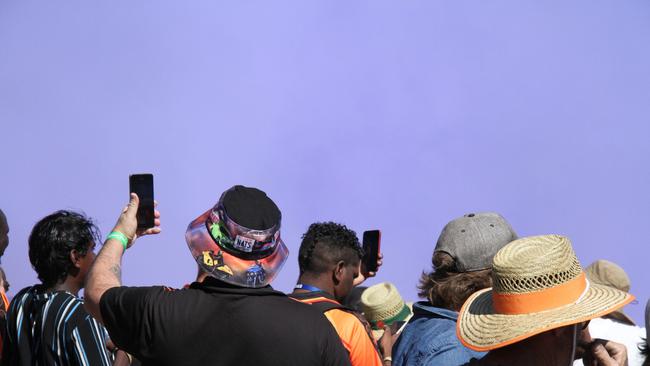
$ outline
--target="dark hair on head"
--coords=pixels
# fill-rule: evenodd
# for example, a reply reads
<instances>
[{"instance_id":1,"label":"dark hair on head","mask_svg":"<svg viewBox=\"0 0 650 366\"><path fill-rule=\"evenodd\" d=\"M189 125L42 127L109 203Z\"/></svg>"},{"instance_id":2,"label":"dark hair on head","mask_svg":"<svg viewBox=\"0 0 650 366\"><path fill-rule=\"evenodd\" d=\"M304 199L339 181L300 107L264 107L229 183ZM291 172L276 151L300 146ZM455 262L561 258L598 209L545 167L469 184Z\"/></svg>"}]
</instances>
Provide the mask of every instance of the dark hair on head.
<instances>
[{"instance_id":1,"label":"dark hair on head","mask_svg":"<svg viewBox=\"0 0 650 366\"><path fill-rule=\"evenodd\" d=\"M322 273L329 270L341 260L348 264L352 264L359 261L363 255L363 251L355 232L344 225L332 222L325 222L311 224L306 232L303 236L298 256L300 272L301 274L305 272Z\"/></svg>"},{"instance_id":2,"label":"dark hair on head","mask_svg":"<svg viewBox=\"0 0 650 366\"><path fill-rule=\"evenodd\" d=\"M492 286L492 270L490 269L468 272L458 272L456 266L456 262L448 253L442 252L434 252L432 263L435 271L427 273L423 272L418 287L420 297L428 299L433 306L458 311L470 295L479 290Z\"/></svg>"},{"instance_id":3,"label":"dark hair on head","mask_svg":"<svg viewBox=\"0 0 650 366\"><path fill-rule=\"evenodd\" d=\"M65 278L73 268L73 264L70 258L70 251L75 250L81 255L85 255L91 243L100 241L99 231L91 219L79 213L61 210L47 216L39 221L34 227L29 237L29 257L32 265L43 285L49 288Z\"/></svg>"}]
</instances>

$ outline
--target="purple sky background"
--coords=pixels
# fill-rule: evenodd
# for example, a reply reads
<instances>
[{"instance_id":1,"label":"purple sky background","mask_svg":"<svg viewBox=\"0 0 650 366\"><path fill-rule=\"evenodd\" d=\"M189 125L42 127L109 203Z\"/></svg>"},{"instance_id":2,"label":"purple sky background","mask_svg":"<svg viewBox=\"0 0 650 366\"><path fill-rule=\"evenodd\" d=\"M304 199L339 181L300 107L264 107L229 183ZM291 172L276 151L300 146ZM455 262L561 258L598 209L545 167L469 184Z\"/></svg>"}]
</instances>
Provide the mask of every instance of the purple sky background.
<instances>
[{"instance_id":1,"label":"purple sky background","mask_svg":"<svg viewBox=\"0 0 650 366\"><path fill-rule=\"evenodd\" d=\"M297 252L301 235L312 221L338 220L357 231L382 228L385 264L374 282L393 281L407 300L416 300L416 284L422 269L427 271L437 236L447 221L468 212L495 211L502 213L521 236L556 233L570 236L583 265L602 257L621 264L629 273L639 303L625 308L639 323L650 291L647 274L650 219L650 2L646 1L328 1L190 1L84 1L44 2L13 0L0 2L0 154L2 161L0 205L10 221L10 245L2 261L14 292L37 281L27 258L27 237L35 221L57 209L80 209L95 219L106 236L127 199L129 173L152 172L163 218L163 234L139 241L125 256L123 281L127 285L161 284L180 286L195 277L195 266L183 238L188 223L215 203L221 192L234 184L258 186L275 200L283 212L283 236L292 254L273 286L288 292L297 279Z\"/></svg>"}]
</instances>

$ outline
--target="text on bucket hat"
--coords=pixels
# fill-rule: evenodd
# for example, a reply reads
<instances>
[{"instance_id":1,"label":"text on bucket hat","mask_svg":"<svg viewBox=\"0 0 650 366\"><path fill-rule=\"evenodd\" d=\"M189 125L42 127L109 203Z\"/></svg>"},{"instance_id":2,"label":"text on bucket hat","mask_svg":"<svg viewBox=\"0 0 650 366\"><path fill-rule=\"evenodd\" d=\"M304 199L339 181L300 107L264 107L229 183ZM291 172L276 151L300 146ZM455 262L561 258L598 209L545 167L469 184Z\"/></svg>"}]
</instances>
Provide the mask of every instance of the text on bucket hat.
<instances>
[{"instance_id":1,"label":"text on bucket hat","mask_svg":"<svg viewBox=\"0 0 650 366\"><path fill-rule=\"evenodd\" d=\"M434 250L447 253L454 258L459 272L468 272L491 268L493 257L499 249L518 237L508 222L500 214L489 212L486 213L467 214L448 223L441 232Z\"/></svg>"},{"instance_id":2,"label":"text on bucket hat","mask_svg":"<svg viewBox=\"0 0 650 366\"><path fill-rule=\"evenodd\" d=\"M241 186L235 186L222 194L219 203L190 223L186 232L186 241L193 256L202 270L208 274L223 281L239 286L256 288L266 286L272 281L287 259L288 251L280 236L281 214L274 202L262 190Z\"/></svg>"},{"instance_id":3,"label":"text on bucket hat","mask_svg":"<svg viewBox=\"0 0 650 366\"><path fill-rule=\"evenodd\" d=\"M549 330L586 321L609 313L632 301L634 297L628 293L606 286L590 284L576 257L568 237L556 235L546 235L518 239L505 246L495 255L493 263L493 288L482 290L475 293L465 302L459 314L457 326L457 334L461 342L470 349L481 351L491 350L508 345Z\"/></svg>"}]
</instances>

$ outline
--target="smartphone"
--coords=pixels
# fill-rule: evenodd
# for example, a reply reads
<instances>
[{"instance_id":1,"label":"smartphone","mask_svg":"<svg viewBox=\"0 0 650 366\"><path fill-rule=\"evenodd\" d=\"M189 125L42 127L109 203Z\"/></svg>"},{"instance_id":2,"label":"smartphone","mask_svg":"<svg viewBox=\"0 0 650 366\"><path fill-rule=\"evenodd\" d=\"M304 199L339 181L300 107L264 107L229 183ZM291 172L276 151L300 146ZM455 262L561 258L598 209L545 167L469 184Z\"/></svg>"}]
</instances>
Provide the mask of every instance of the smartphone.
<instances>
[{"instance_id":1,"label":"smartphone","mask_svg":"<svg viewBox=\"0 0 650 366\"><path fill-rule=\"evenodd\" d=\"M400 334L404 328L406 324L406 322L404 321L394 321L390 326L392 335L396 336Z\"/></svg>"},{"instance_id":2,"label":"smartphone","mask_svg":"<svg viewBox=\"0 0 650 366\"><path fill-rule=\"evenodd\" d=\"M139 200L139 206L137 214L137 218L138 228L150 228L154 226L154 201L153 178L153 174L134 174L129 176L129 180L130 192L138 194Z\"/></svg>"},{"instance_id":3,"label":"smartphone","mask_svg":"<svg viewBox=\"0 0 650 366\"><path fill-rule=\"evenodd\" d=\"M363 247L364 253L363 262L365 267L368 272L376 272L378 268L377 263L380 251L380 246L381 234L380 230L370 230L363 233Z\"/></svg>"}]
</instances>

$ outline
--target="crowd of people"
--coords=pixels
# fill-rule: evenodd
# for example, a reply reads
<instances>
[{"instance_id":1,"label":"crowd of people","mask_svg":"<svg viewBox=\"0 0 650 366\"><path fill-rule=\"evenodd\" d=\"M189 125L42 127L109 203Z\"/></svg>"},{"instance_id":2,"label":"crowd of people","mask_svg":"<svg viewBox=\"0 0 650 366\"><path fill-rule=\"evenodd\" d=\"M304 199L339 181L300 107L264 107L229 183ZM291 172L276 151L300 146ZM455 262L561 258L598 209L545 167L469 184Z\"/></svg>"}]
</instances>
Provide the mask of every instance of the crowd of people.
<instances>
[{"instance_id":1,"label":"crowd of people","mask_svg":"<svg viewBox=\"0 0 650 366\"><path fill-rule=\"evenodd\" d=\"M0 280L0 353L1 365L351 365L355 366L494 365L649 365L646 328L639 327L623 311L623 307L633 301L629 279L621 267L602 259L583 269L568 237L557 235L519 237L505 218L495 213L475 213L451 220L443 229L433 249L432 271L423 273L418 285L421 302L407 303L393 284L386 282L365 288L361 283L377 274L366 269L363 263L364 253L356 233L338 222L312 223L302 238L298 256L299 275L294 291L286 295L270 286L290 255L280 235L282 213L274 202L262 190L236 185L223 193L216 204L189 224L185 239L198 267L196 281L180 289L162 286L132 287L121 284L121 259L141 236L160 233L160 214L156 209L154 227L138 229L137 214L140 199L133 193L96 255L94 250L102 241L92 219L72 211L58 211L41 219L33 228L28 240L29 259L41 283L17 291L8 302L9 283L3 271ZM7 218L0 210L0 258L9 243ZM646 305L646 324L650 307Z\"/></svg>"}]
</instances>

